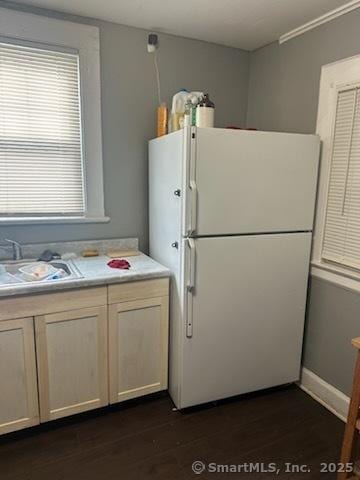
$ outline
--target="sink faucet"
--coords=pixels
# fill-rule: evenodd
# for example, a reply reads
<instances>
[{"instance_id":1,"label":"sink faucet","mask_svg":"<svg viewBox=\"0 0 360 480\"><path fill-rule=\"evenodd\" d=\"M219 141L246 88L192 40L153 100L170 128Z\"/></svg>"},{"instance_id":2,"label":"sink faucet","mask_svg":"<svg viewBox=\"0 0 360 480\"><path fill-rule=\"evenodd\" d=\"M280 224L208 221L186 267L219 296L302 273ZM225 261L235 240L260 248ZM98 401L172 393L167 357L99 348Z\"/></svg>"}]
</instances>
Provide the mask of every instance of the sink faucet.
<instances>
[{"instance_id":1,"label":"sink faucet","mask_svg":"<svg viewBox=\"0 0 360 480\"><path fill-rule=\"evenodd\" d=\"M6 239L4 240L12 245L13 253L13 260L22 260L23 258L22 249L21 244L13 240L9 239Z\"/></svg>"}]
</instances>

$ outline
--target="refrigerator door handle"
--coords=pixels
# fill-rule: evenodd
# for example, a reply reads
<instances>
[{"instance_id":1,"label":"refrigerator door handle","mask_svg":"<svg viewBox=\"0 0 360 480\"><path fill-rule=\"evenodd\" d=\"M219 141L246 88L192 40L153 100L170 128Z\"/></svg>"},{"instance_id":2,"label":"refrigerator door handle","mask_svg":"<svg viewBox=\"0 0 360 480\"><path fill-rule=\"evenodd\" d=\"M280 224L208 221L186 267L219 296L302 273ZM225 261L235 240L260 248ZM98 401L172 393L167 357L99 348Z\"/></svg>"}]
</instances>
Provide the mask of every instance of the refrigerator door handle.
<instances>
[{"instance_id":1,"label":"refrigerator door handle","mask_svg":"<svg viewBox=\"0 0 360 480\"><path fill-rule=\"evenodd\" d=\"M195 180L190 180L189 182L190 198L190 220L188 228L188 235L189 235L193 234L196 230L197 222L197 195L198 197L197 186Z\"/></svg>"},{"instance_id":2,"label":"refrigerator door handle","mask_svg":"<svg viewBox=\"0 0 360 480\"><path fill-rule=\"evenodd\" d=\"M195 268L196 252L195 243L194 239L188 237L187 241L189 249L189 275L187 285L187 290L192 292L195 286Z\"/></svg>"},{"instance_id":3,"label":"refrigerator door handle","mask_svg":"<svg viewBox=\"0 0 360 480\"><path fill-rule=\"evenodd\" d=\"M186 337L190 339L193 335L193 323L192 325L193 317L193 309L192 294L191 290L186 292L187 300L187 309L186 316L187 314L186 327Z\"/></svg>"},{"instance_id":4,"label":"refrigerator door handle","mask_svg":"<svg viewBox=\"0 0 360 480\"><path fill-rule=\"evenodd\" d=\"M187 244L189 249L189 253L188 274L188 279L186 287L186 336L190 339L193 335L193 296L195 285L195 268L196 254L195 243L192 238L187 239Z\"/></svg>"}]
</instances>

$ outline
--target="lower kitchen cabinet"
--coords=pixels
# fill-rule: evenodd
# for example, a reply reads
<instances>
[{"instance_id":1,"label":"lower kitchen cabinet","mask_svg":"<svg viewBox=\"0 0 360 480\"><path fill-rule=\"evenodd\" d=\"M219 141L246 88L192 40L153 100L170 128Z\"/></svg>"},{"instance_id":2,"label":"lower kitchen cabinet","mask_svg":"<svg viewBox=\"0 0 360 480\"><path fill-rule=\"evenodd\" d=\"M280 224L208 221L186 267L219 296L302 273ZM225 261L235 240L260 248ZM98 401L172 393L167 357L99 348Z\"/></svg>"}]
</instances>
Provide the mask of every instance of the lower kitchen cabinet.
<instances>
[{"instance_id":1,"label":"lower kitchen cabinet","mask_svg":"<svg viewBox=\"0 0 360 480\"><path fill-rule=\"evenodd\" d=\"M110 403L114 403L163 390L167 388L168 336L168 296L141 299L109 305L109 377Z\"/></svg>"},{"instance_id":2,"label":"lower kitchen cabinet","mask_svg":"<svg viewBox=\"0 0 360 480\"><path fill-rule=\"evenodd\" d=\"M35 316L36 345L41 422L55 419L96 408L108 404L108 386L107 329L107 306L84 308L58 313Z\"/></svg>"},{"instance_id":3,"label":"lower kitchen cabinet","mask_svg":"<svg viewBox=\"0 0 360 480\"><path fill-rule=\"evenodd\" d=\"M33 317L29 318L17 319L0 322L0 434L2 434L39 424L38 399L34 338Z\"/></svg>"},{"instance_id":4,"label":"lower kitchen cabinet","mask_svg":"<svg viewBox=\"0 0 360 480\"><path fill-rule=\"evenodd\" d=\"M169 278L158 278L97 287L0 299L0 435L6 433L132 398L167 389L169 284Z\"/></svg>"}]
</instances>

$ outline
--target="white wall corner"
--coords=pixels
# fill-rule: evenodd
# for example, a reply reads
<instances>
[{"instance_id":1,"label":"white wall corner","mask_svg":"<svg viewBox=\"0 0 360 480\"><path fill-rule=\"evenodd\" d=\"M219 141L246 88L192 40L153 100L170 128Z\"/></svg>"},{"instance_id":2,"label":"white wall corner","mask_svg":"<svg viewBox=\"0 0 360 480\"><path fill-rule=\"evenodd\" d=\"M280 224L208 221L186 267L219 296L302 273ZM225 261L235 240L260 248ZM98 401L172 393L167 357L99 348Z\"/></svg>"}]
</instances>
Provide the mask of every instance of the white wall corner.
<instances>
[{"instance_id":1,"label":"white wall corner","mask_svg":"<svg viewBox=\"0 0 360 480\"><path fill-rule=\"evenodd\" d=\"M311 371L304 367L303 366L301 373L301 378L299 383L299 387L340 419L346 422L350 398L330 384L326 382L321 378Z\"/></svg>"}]
</instances>

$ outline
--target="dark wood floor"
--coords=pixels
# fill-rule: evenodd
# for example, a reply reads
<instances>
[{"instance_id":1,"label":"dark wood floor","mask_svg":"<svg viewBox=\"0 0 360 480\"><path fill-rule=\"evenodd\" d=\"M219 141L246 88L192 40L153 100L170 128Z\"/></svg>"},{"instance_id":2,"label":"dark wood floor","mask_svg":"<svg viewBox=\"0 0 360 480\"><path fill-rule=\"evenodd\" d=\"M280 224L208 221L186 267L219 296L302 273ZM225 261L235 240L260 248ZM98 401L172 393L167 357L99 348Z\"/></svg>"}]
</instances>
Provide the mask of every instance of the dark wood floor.
<instances>
[{"instance_id":1,"label":"dark wood floor","mask_svg":"<svg viewBox=\"0 0 360 480\"><path fill-rule=\"evenodd\" d=\"M338 462L344 424L294 385L289 388L243 397L213 406L182 413L173 410L173 405L169 397L163 395L117 407L34 428L25 432L8 435L0 438L0 480L142 480L153 479L170 480L198 478L202 479L237 478L254 480L265 479L335 479L336 475L332 473L320 473L320 463ZM205 472L201 475L194 475L191 465L196 460L226 464L243 464L249 462L277 463L280 469L285 462L310 465L311 473L244 473L221 474Z\"/></svg>"}]
</instances>

